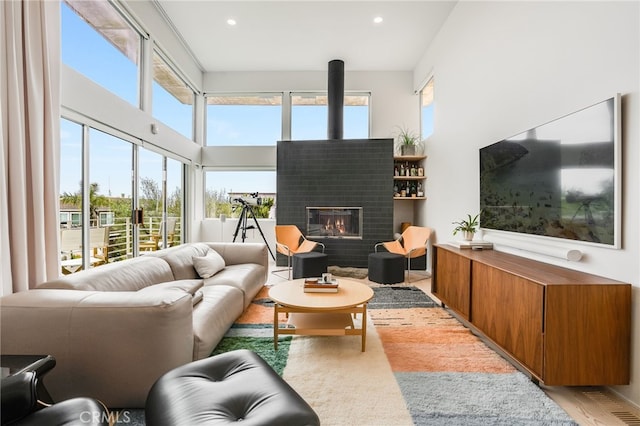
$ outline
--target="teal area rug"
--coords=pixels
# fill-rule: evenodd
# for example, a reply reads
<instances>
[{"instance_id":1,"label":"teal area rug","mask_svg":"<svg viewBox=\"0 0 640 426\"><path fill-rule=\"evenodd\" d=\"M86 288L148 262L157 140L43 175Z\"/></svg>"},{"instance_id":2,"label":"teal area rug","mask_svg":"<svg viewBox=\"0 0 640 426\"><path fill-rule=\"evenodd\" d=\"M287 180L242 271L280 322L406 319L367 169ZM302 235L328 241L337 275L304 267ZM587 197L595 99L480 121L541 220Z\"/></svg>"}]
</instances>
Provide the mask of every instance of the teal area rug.
<instances>
[{"instance_id":1,"label":"teal area rug","mask_svg":"<svg viewBox=\"0 0 640 426\"><path fill-rule=\"evenodd\" d=\"M477 373L415 373L395 373L395 375L416 425L479 426L491 425L510 426L518 425L525 426L543 425L572 426L577 425L557 404L545 395L539 388L520 372L505 374Z\"/></svg>"}]
</instances>

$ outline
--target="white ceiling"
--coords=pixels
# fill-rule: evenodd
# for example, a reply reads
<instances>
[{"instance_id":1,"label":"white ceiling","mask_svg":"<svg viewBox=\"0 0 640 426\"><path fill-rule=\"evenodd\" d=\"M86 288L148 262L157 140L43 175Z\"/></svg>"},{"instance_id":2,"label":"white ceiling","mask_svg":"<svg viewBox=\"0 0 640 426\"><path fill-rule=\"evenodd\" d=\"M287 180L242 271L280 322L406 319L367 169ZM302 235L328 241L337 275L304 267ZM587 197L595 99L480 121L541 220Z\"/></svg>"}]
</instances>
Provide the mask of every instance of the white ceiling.
<instances>
[{"instance_id":1,"label":"white ceiling","mask_svg":"<svg viewBox=\"0 0 640 426\"><path fill-rule=\"evenodd\" d=\"M256 1L188 0L154 0L154 4L167 16L205 72L222 71L313 71L326 70L329 60L343 59L347 71L413 71L457 1L452 0L440 1L420 0L406 1L363 1L341 0L326 1L293 0L285 1L263 0ZM230 18L236 19L237 25L229 26L226 21ZM374 24L373 19L377 16L384 18L382 23Z\"/></svg>"}]
</instances>

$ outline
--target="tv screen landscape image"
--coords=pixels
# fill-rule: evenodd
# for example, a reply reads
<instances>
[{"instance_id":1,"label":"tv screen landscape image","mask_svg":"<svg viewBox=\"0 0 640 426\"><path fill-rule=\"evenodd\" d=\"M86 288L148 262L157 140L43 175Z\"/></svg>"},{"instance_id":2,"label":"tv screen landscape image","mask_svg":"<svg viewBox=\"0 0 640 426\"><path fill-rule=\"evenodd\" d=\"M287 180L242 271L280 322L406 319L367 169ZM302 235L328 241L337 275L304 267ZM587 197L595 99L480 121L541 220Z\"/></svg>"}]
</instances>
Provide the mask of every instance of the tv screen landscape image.
<instances>
[{"instance_id":1,"label":"tv screen landscape image","mask_svg":"<svg viewBox=\"0 0 640 426\"><path fill-rule=\"evenodd\" d=\"M620 149L619 124L620 96L611 98L545 124L480 149L480 223L482 228L586 242L619 247L620 198L619 194L620 176Z\"/></svg>"}]
</instances>

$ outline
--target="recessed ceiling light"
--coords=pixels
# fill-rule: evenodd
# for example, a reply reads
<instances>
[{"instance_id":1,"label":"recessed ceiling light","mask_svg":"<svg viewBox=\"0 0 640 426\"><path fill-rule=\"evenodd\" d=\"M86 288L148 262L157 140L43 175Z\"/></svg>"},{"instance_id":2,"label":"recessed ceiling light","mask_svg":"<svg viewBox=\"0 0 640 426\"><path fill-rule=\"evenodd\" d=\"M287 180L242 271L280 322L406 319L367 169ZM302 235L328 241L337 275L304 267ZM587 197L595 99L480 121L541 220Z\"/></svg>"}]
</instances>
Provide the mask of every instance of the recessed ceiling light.
<instances>
[{"instance_id":1,"label":"recessed ceiling light","mask_svg":"<svg viewBox=\"0 0 640 426\"><path fill-rule=\"evenodd\" d=\"M229 26L235 26L237 23L235 19L231 18L228 18L230 19L226 19L228 20L226 21Z\"/></svg>"},{"instance_id":2,"label":"recessed ceiling light","mask_svg":"<svg viewBox=\"0 0 640 426\"><path fill-rule=\"evenodd\" d=\"M378 16L374 17L373 21L375 24L379 24L383 22L383 18L381 16Z\"/></svg>"}]
</instances>

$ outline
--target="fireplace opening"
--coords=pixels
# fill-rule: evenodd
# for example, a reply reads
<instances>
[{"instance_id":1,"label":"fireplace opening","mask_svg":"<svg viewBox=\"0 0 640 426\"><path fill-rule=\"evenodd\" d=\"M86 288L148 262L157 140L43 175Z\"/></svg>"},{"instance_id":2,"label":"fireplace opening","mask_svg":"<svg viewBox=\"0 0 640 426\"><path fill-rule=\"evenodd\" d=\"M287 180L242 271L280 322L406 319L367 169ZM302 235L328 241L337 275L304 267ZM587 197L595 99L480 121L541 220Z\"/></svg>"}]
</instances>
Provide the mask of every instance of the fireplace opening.
<instances>
[{"instance_id":1,"label":"fireplace opening","mask_svg":"<svg viewBox=\"0 0 640 426\"><path fill-rule=\"evenodd\" d=\"M339 238L362 239L362 207L307 207L307 237L312 238Z\"/></svg>"}]
</instances>

